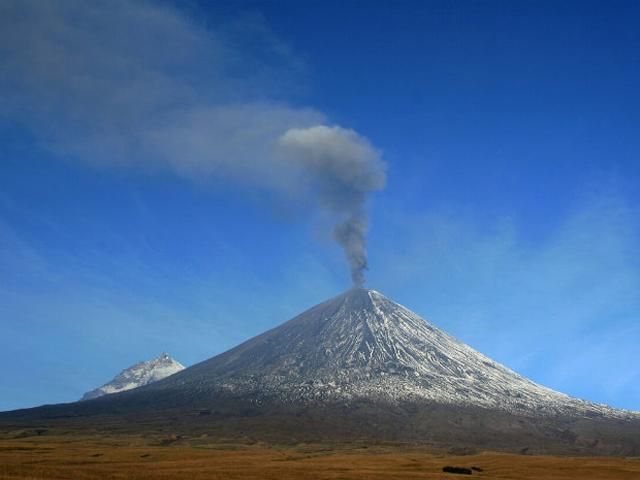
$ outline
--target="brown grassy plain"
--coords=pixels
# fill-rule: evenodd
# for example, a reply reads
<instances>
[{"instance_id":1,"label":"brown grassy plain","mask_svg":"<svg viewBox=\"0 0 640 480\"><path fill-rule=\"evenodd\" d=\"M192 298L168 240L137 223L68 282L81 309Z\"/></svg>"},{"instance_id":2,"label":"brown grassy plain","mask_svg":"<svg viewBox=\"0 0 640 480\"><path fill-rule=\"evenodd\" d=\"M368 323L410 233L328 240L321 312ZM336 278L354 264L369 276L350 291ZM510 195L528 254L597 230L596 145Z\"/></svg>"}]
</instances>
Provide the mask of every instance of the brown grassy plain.
<instances>
[{"instance_id":1,"label":"brown grassy plain","mask_svg":"<svg viewBox=\"0 0 640 480\"><path fill-rule=\"evenodd\" d=\"M409 446L313 445L284 446L190 443L179 440L170 442L140 437L104 437L72 435L45 435L0 440L0 479L71 479L76 480L99 479L187 479L191 480L244 479L266 480L363 479L369 480L478 478L491 479L640 479L640 458L530 456L496 453L484 453L469 455L452 455ZM442 467L447 465L482 468L482 472L474 471L472 476L442 473Z\"/></svg>"}]
</instances>

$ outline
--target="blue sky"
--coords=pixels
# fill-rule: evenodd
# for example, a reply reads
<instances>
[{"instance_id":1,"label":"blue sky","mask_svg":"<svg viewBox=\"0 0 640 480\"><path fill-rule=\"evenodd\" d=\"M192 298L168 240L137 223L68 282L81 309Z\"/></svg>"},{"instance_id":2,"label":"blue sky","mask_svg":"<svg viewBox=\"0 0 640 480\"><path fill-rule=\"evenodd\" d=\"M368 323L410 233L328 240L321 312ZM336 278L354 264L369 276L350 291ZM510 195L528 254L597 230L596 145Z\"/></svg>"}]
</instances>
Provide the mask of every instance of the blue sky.
<instances>
[{"instance_id":1,"label":"blue sky","mask_svg":"<svg viewBox=\"0 0 640 480\"><path fill-rule=\"evenodd\" d=\"M264 147L288 129L322 124L350 129L372 146L386 165L386 188L369 196L368 285L388 295L492 358L543 384L572 395L625 408L640 410L640 369L636 367L640 327L640 94L640 39L638 2L373 2L230 2L214 7L208 2L114 2L108 9L79 2L4 2L0 6L0 235L0 410L74 400L131 364L166 351L187 365L206 359L349 287L349 270L328 229L331 219L295 174L275 167Z\"/></svg>"}]
</instances>

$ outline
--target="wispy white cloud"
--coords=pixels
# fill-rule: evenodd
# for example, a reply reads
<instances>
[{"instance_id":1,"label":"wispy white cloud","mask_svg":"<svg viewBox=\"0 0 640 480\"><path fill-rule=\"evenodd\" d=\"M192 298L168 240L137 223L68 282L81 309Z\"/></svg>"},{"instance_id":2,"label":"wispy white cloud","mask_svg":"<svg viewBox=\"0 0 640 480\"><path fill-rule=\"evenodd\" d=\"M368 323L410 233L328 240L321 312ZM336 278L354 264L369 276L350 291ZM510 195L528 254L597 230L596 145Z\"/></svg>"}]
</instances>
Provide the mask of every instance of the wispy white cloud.
<instances>
[{"instance_id":1,"label":"wispy white cloud","mask_svg":"<svg viewBox=\"0 0 640 480\"><path fill-rule=\"evenodd\" d=\"M253 271L250 258L231 242L219 237L210 239L215 256L200 257L185 255L181 262L168 266L149 257L149 245L146 240L112 232L108 248L80 248L74 251L51 249L3 221L0 225L0 318L4 347L0 352L0 362L6 364L21 358L21 368L3 370L0 374L0 385L8 394L0 399L0 410L25 407L44 403L73 401L85 391L105 381L123 367L167 351L187 365L206 359L288 319L303 309L336 293L342 287L336 277L312 251L289 251L289 262L267 279ZM39 381L25 381L25 375Z\"/></svg>"},{"instance_id":2,"label":"wispy white cloud","mask_svg":"<svg viewBox=\"0 0 640 480\"><path fill-rule=\"evenodd\" d=\"M324 121L324 115L311 109L292 107L278 100L278 83L289 83L296 75L296 60L265 27L260 28L257 20L229 27L207 28L176 10L160 3L117 0L95 3L72 0L41 2L27 0L2 2L0 41L2 101L9 118L21 120L58 153L92 164L136 166L142 168L167 168L192 179L216 176L271 186L284 185L279 177L288 171L274 172L272 142L289 128L310 126ZM259 37L247 47L245 37Z\"/></svg>"},{"instance_id":3,"label":"wispy white cloud","mask_svg":"<svg viewBox=\"0 0 640 480\"><path fill-rule=\"evenodd\" d=\"M491 356L549 386L580 396L631 407L640 400L640 389L628 369L620 369L621 364L633 364L640 332L634 326L640 322L640 225L637 214L618 197L603 194L586 201L554 229L533 243L512 219L499 219L490 225L459 213L404 214L396 210L385 210L376 221L394 234L374 239L375 268L372 282L388 286L386 290L428 318ZM625 391L626 400L618 394Z\"/></svg>"}]
</instances>

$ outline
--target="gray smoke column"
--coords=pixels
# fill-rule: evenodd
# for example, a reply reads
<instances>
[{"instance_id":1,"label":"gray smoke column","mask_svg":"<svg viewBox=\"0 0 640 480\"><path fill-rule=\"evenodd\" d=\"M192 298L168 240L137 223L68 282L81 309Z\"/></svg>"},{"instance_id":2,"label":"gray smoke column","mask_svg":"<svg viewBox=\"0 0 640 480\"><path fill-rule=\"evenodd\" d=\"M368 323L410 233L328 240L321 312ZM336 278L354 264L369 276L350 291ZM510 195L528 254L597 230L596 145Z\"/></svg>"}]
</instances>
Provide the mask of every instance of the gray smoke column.
<instances>
[{"instance_id":1,"label":"gray smoke column","mask_svg":"<svg viewBox=\"0 0 640 480\"><path fill-rule=\"evenodd\" d=\"M354 131L336 126L321 125L308 128L291 128L278 139L278 146L284 158L303 173L317 195L320 208L334 215L337 222L332 235L343 249L348 260L354 285L359 286L365 284L364 272L367 268L366 239L368 220L365 207L367 199L372 192L383 189L386 181L385 166L380 157L380 153L364 138Z\"/></svg>"}]
</instances>

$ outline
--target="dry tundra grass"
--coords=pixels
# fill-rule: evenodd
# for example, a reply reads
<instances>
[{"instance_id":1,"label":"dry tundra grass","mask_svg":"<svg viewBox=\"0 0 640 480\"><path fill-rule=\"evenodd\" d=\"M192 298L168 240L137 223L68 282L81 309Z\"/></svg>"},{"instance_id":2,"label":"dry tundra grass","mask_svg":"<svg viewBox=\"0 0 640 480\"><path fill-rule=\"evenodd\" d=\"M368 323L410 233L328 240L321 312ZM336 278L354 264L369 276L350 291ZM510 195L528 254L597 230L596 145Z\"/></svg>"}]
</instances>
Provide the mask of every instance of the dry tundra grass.
<instances>
[{"instance_id":1,"label":"dry tundra grass","mask_svg":"<svg viewBox=\"0 0 640 480\"><path fill-rule=\"evenodd\" d=\"M0 479L71 479L75 480L94 479L187 479L191 480L242 479L270 480L357 479L371 480L472 478L497 479L640 479L640 459L600 457L554 457L485 453L470 455L441 454L414 447L346 445L335 446L305 445L294 447L193 443L189 445L179 440L170 439L164 442L137 437L119 437L107 438L72 435L45 435L0 440ZM482 472L474 471L472 476L442 473L442 468L447 465L482 468Z\"/></svg>"}]
</instances>

